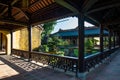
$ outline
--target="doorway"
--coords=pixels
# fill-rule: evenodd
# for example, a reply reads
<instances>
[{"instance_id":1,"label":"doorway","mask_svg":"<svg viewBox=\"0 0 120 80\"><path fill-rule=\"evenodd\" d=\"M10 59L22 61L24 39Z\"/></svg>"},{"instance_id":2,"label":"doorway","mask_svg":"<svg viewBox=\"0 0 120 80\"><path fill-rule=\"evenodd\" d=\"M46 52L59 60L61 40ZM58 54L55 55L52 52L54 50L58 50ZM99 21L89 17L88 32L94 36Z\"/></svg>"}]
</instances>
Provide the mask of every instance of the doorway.
<instances>
[{"instance_id":1,"label":"doorway","mask_svg":"<svg viewBox=\"0 0 120 80\"><path fill-rule=\"evenodd\" d=\"M6 55L7 51L7 39L6 35L5 35L2 33L0 33L0 55Z\"/></svg>"}]
</instances>

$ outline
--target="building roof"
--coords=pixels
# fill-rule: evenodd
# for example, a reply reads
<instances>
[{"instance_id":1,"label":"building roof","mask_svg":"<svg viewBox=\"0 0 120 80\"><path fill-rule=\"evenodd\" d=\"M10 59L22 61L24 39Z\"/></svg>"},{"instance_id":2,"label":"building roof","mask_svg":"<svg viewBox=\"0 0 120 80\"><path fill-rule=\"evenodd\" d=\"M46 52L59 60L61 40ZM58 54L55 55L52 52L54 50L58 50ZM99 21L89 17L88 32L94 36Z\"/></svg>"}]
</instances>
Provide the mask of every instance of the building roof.
<instances>
[{"instance_id":1,"label":"building roof","mask_svg":"<svg viewBox=\"0 0 120 80\"><path fill-rule=\"evenodd\" d=\"M55 36L64 37L69 37L78 36L78 28L75 28L75 29L61 30L61 29L57 32L51 35ZM98 36L100 33L100 28L96 27L86 27L85 30L85 36ZM108 31L104 30L104 34L107 35L108 33Z\"/></svg>"}]
</instances>

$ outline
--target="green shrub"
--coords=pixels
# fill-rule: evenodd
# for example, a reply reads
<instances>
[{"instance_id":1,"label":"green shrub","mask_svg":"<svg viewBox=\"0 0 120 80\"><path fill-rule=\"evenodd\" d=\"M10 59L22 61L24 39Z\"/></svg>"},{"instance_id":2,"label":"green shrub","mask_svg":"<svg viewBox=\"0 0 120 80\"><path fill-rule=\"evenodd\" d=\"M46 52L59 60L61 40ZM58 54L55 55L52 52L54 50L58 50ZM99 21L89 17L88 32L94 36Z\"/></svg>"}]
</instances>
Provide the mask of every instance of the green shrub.
<instances>
[{"instance_id":1,"label":"green shrub","mask_svg":"<svg viewBox=\"0 0 120 80\"><path fill-rule=\"evenodd\" d=\"M77 58L78 56L78 49L74 49L74 54Z\"/></svg>"},{"instance_id":2,"label":"green shrub","mask_svg":"<svg viewBox=\"0 0 120 80\"><path fill-rule=\"evenodd\" d=\"M56 52L57 55L64 56L64 52L63 51L60 51Z\"/></svg>"}]
</instances>

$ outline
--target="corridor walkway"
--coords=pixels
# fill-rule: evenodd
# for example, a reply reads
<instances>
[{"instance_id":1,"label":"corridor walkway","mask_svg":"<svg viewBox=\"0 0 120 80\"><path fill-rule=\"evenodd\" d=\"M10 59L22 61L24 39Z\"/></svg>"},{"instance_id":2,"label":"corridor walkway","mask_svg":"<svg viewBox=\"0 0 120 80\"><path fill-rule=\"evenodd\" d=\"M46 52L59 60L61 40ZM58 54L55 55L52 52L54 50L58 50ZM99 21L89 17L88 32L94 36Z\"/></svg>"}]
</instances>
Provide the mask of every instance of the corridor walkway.
<instances>
[{"instance_id":1,"label":"corridor walkway","mask_svg":"<svg viewBox=\"0 0 120 80\"><path fill-rule=\"evenodd\" d=\"M33 63L27 62L23 60L19 59L11 59L10 56L7 56L3 55L5 56L0 56L0 80L74 80L74 77L64 73L56 71L55 70L40 66Z\"/></svg>"},{"instance_id":2,"label":"corridor walkway","mask_svg":"<svg viewBox=\"0 0 120 80\"><path fill-rule=\"evenodd\" d=\"M117 51L116 51L114 56L110 63L107 63L106 65L106 63L103 65L99 67L100 68L96 70L91 73L91 75L86 79L89 80L120 80L120 49Z\"/></svg>"},{"instance_id":3,"label":"corridor walkway","mask_svg":"<svg viewBox=\"0 0 120 80\"><path fill-rule=\"evenodd\" d=\"M52 69L47 68L42 66L37 65L33 63L27 62L23 60L17 58L15 59L11 59L10 56L0 55L0 80L80 80L78 79L74 79L76 78L72 76L64 73L63 72L59 72ZM116 54L113 58L111 62L108 64L109 63L102 65L104 66L99 67L99 69L93 71L87 78L87 80L120 80L120 50L119 50L115 52Z\"/></svg>"}]
</instances>

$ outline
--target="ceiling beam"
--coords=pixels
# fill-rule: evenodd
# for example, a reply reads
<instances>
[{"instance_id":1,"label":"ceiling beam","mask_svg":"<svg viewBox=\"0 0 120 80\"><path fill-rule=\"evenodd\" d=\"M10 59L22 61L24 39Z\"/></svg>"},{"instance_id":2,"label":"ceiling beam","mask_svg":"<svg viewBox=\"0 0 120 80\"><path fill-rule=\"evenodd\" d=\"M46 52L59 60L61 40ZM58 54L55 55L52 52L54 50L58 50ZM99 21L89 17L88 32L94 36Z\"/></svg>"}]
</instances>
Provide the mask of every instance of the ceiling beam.
<instances>
[{"instance_id":1,"label":"ceiling beam","mask_svg":"<svg viewBox=\"0 0 120 80\"><path fill-rule=\"evenodd\" d=\"M0 32L1 30L10 31L12 29L5 28L5 26L4 25L0 25Z\"/></svg>"},{"instance_id":2,"label":"ceiling beam","mask_svg":"<svg viewBox=\"0 0 120 80\"><path fill-rule=\"evenodd\" d=\"M113 20L104 21L102 24L109 25L113 25L120 24L120 17L119 19Z\"/></svg>"},{"instance_id":3,"label":"ceiling beam","mask_svg":"<svg viewBox=\"0 0 120 80\"><path fill-rule=\"evenodd\" d=\"M88 16L85 16L85 21L86 21L94 25L99 26L99 22L92 18Z\"/></svg>"},{"instance_id":4,"label":"ceiling beam","mask_svg":"<svg viewBox=\"0 0 120 80\"><path fill-rule=\"evenodd\" d=\"M93 9L85 13L87 14L91 14L91 13L103 10L111 8L118 7L120 6L120 3L115 3L117 4L112 4L103 6L98 8Z\"/></svg>"},{"instance_id":5,"label":"ceiling beam","mask_svg":"<svg viewBox=\"0 0 120 80\"><path fill-rule=\"evenodd\" d=\"M76 9L76 8L65 1L63 0L55 0L55 2L64 7L68 9L74 13L78 14L79 13L80 13L78 9Z\"/></svg>"},{"instance_id":6,"label":"ceiling beam","mask_svg":"<svg viewBox=\"0 0 120 80\"><path fill-rule=\"evenodd\" d=\"M89 8L90 10L91 6L95 4L98 0L87 0L86 4L83 6L82 11L83 12L87 12L88 10Z\"/></svg>"},{"instance_id":7,"label":"ceiling beam","mask_svg":"<svg viewBox=\"0 0 120 80\"><path fill-rule=\"evenodd\" d=\"M36 1L29 5L29 7L32 7L39 3L41 0L36 0Z\"/></svg>"},{"instance_id":8,"label":"ceiling beam","mask_svg":"<svg viewBox=\"0 0 120 80\"><path fill-rule=\"evenodd\" d=\"M5 8L4 10L0 15L1 16L6 12L8 11L8 8ZM11 3L11 7L12 6L19 0L15 0Z\"/></svg>"},{"instance_id":9,"label":"ceiling beam","mask_svg":"<svg viewBox=\"0 0 120 80\"><path fill-rule=\"evenodd\" d=\"M0 23L1 22L9 24L22 26L27 26L27 23L25 23L17 21L10 20L0 19Z\"/></svg>"},{"instance_id":10,"label":"ceiling beam","mask_svg":"<svg viewBox=\"0 0 120 80\"><path fill-rule=\"evenodd\" d=\"M20 12L19 10L18 12L17 12L14 14L12 15L14 16L18 15Z\"/></svg>"},{"instance_id":11,"label":"ceiling beam","mask_svg":"<svg viewBox=\"0 0 120 80\"><path fill-rule=\"evenodd\" d=\"M17 9L22 13L23 13L23 14L28 21L29 19L28 15L24 12L24 11L17 7L13 7Z\"/></svg>"},{"instance_id":12,"label":"ceiling beam","mask_svg":"<svg viewBox=\"0 0 120 80\"><path fill-rule=\"evenodd\" d=\"M17 7L13 6L12 7L18 10L23 13L27 20L29 20L29 18L27 14L25 13L24 12L24 11ZM8 7L8 5L6 4L0 3L0 5ZM0 15L1 17L1 13ZM8 8L7 7L7 9L8 9Z\"/></svg>"}]
</instances>

